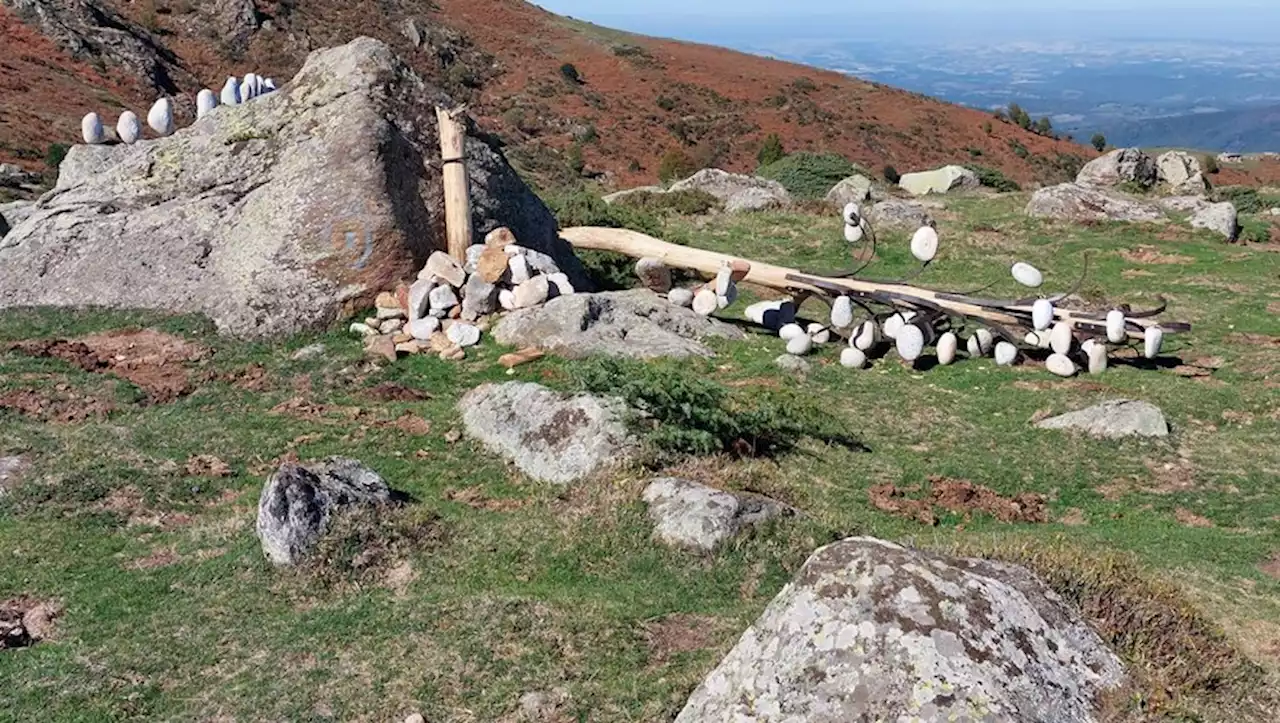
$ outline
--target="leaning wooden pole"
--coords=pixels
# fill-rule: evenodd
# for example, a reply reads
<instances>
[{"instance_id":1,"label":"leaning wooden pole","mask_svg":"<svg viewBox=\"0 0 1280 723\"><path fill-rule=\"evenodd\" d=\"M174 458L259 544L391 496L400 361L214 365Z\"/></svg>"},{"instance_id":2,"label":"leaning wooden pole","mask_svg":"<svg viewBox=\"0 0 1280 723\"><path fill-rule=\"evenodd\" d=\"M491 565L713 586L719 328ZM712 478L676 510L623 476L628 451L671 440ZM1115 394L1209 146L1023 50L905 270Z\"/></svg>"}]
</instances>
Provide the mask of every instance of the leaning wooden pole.
<instances>
[{"instance_id":1,"label":"leaning wooden pole","mask_svg":"<svg viewBox=\"0 0 1280 723\"><path fill-rule=\"evenodd\" d=\"M462 119L465 112L464 108L445 109L437 106L436 111L438 122L443 172L447 250L449 255L460 262L465 262L467 248L472 244L472 228L468 177L465 161L465 129Z\"/></svg>"}]
</instances>

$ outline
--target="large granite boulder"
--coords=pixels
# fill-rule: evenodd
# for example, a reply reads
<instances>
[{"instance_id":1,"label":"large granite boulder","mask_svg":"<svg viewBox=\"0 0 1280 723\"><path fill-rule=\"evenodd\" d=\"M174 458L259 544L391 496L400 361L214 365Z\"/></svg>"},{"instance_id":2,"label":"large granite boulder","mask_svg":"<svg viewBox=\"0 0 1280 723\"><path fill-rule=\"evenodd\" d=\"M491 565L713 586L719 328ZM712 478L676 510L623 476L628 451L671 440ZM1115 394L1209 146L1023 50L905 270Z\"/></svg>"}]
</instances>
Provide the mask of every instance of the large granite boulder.
<instances>
[{"instance_id":1,"label":"large granite boulder","mask_svg":"<svg viewBox=\"0 0 1280 723\"><path fill-rule=\"evenodd\" d=\"M1066 183L1041 189L1035 192L1026 209L1027 214L1034 217L1049 218L1074 221L1101 221L1154 222L1166 220L1166 214L1155 204L1099 188L1070 183Z\"/></svg>"},{"instance_id":2,"label":"large granite boulder","mask_svg":"<svg viewBox=\"0 0 1280 723\"><path fill-rule=\"evenodd\" d=\"M13 228L19 225L31 215L35 208L34 202L26 201L16 201L0 204L0 237L5 236Z\"/></svg>"},{"instance_id":3,"label":"large granite boulder","mask_svg":"<svg viewBox=\"0 0 1280 723\"><path fill-rule=\"evenodd\" d=\"M83 305L204 313L224 332L251 338L321 328L373 302L376 294L414 276L433 249L444 247L443 195L434 105L451 103L442 93L424 84L383 42L361 37L344 46L312 53L297 76L281 89L239 106L224 106L168 138L127 145L75 145L62 163L58 185L38 201L30 216L0 241L0 308L24 305L76 306ZM466 147L476 238L501 225L513 229L521 245L551 254L579 289L588 283L569 246L557 238L555 219L494 149L470 134Z\"/></svg>"},{"instance_id":4,"label":"large granite boulder","mask_svg":"<svg viewBox=\"0 0 1280 723\"><path fill-rule=\"evenodd\" d=\"M951 165L930 171L910 173L902 175L898 185L916 197L931 194L944 194L956 190L972 190L980 187L980 182L976 174L970 169L955 165Z\"/></svg>"},{"instance_id":5,"label":"large granite boulder","mask_svg":"<svg viewBox=\"0 0 1280 723\"><path fill-rule=\"evenodd\" d=\"M1208 204L1198 210L1190 217L1189 222L1192 227L1212 230L1222 235L1230 242L1238 239L1241 228L1238 220L1238 213L1233 203L1226 201L1217 203Z\"/></svg>"},{"instance_id":6,"label":"large granite boulder","mask_svg":"<svg viewBox=\"0 0 1280 723\"><path fill-rule=\"evenodd\" d=\"M1086 164L1077 175L1076 182L1081 185L1099 187L1111 187L1126 183L1134 183L1147 189L1156 183L1158 174L1155 161L1144 152L1136 148L1114 150Z\"/></svg>"},{"instance_id":7,"label":"large granite boulder","mask_svg":"<svg viewBox=\"0 0 1280 723\"><path fill-rule=\"evenodd\" d=\"M824 199L835 207L843 209L849 203L861 204L872 199L874 186L871 180L860 174L855 174L842 180L830 189Z\"/></svg>"},{"instance_id":8,"label":"large granite boulder","mask_svg":"<svg viewBox=\"0 0 1280 723\"><path fill-rule=\"evenodd\" d=\"M893 199L889 199L875 204L867 214L868 220L878 229L914 230L922 226L933 225L934 221L929 211L925 206L918 202Z\"/></svg>"},{"instance_id":9,"label":"large granite boulder","mask_svg":"<svg viewBox=\"0 0 1280 723\"><path fill-rule=\"evenodd\" d=\"M1157 407L1147 402L1127 400L1111 400L1091 407L1042 420L1037 423L1036 427L1042 429L1079 431L1099 438L1116 439L1131 437L1168 437L1169 427L1163 412Z\"/></svg>"},{"instance_id":10,"label":"large granite boulder","mask_svg":"<svg viewBox=\"0 0 1280 723\"><path fill-rule=\"evenodd\" d=\"M714 353L699 340L711 337L738 340L745 338L740 329L673 304L648 289L561 296L541 306L514 311L503 317L493 330L493 337L501 343L516 346L536 346L565 358L578 359L596 354L608 356L648 359L663 357L682 358L693 356L710 357Z\"/></svg>"},{"instance_id":11,"label":"large granite boulder","mask_svg":"<svg viewBox=\"0 0 1280 723\"><path fill-rule=\"evenodd\" d=\"M1159 156L1156 160L1158 182L1167 185L1172 193L1182 195L1203 195L1208 187L1200 162L1197 157L1182 151L1169 151Z\"/></svg>"},{"instance_id":12,"label":"large granite boulder","mask_svg":"<svg viewBox=\"0 0 1280 723\"><path fill-rule=\"evenodd\" d=\"M789 193L778 181L756 177L730 173L720 169L711 168L699 171L691 177L673 184L669 190L673 192L685 190L698 190L708 193L723 202L726 212L733 213L786 207L793 202Z\"/></svg>"},{"instance_id":13,"label":"large granite boulder","mask_svg":"<svg viewBox=\"0 0 1280 723\"><path fill-rule=\"evenodd\" d=\"M1024 568L986 560L960 559L910 549L871 538L852 538L819 549L692 695L676 723L844 723L850 721L1016 721L1030 723L1069 723L1095 721L1098 695L1122 683L1123 666L1094 631L1049 588Z\"/></svg>"}]
</instances>

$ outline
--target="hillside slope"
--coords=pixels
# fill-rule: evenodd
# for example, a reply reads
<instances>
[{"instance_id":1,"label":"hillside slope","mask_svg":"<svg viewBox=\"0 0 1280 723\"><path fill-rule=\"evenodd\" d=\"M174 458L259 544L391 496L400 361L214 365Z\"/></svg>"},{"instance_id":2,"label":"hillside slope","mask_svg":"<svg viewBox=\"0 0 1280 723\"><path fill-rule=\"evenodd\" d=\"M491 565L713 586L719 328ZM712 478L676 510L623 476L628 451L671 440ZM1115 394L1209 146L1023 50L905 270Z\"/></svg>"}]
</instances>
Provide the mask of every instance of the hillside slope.
<instances>
[{"instance_id":1,"label":"hillside slope","mask_svg":"<svg viewBox=\"0 0 1280 723\"><path fill-rule=\"evenodd\" d=\"M5 65L7 100L0 121L0 158L38 165L48 143L77 141L79 116L90 110L104 112L109 123L124 104L142 112L157 94L171 87L190 98L201 84L217 89L227 75L259 70L278 79L290 77L310 50L369 34L388 42L424 76L432 77L469 104L484 128L503 138L514 161L537 178L556 183L578 174L566 151L578 143L585 165L580 172L618 186L654 181L663 153L681 147L696 163L750 171L764 136L778 132L788 150L834 150L878 173L886 164L906 172L955 161L993 167L1022 182L1061 180L1092 148L1042 137L995 120L987 114L829 72L707 46L635 36L560 17L520 0L437 0L432 4L402 0L307 3L223 0L206 3L171 0L0 0L0 25L18 63ZM115 45L83 42L101 33L119 33L131 44L123 58ZM77 34L62 31L76 23L91 25ZM76 22L49 22L67 15Z\"/></svg>"}]
</instances>

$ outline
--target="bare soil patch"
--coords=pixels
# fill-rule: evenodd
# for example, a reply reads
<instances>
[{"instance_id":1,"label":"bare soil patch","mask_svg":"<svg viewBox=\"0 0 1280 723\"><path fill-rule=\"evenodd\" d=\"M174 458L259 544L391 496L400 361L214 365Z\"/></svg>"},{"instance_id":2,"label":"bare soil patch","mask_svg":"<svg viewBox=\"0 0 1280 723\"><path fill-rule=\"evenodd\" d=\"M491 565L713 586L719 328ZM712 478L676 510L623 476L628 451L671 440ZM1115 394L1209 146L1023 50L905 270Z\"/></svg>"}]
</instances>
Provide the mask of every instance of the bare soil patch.
<instances>
[{"instance_id":1,"label":"bare soil patch","mask_svg":"<svg viewBox=\"0 0 1280 723\"><path fill-rule=\"evenodd\" d=\"M649 650L650 665L662 665L675 656L684 653L694 652L711 647L718 642L719 620L709 616L677 613L641 623L640 630Z\"/></svg>"},{"instance_id":2,"label":"bare soil patch","mask_svg":"<svg viewBox=\"0 0 1280 723\"><path fill-rule=\"evenodd\" d=\"M150 554L142 558L132 561L127 567L137 570L143 570L156 569L170 566L181 562L181 557L172 549L163 549L154 551Z\"/></svg>"},{"instance_id":3,"label":"bare soil patch","mask_svg":"<svg viewBox=\"0 0 1280 723\"><path fill-rule=\"evenodd\" d=\"M391 382L385 382L367 390L366 396L380 402L415 402L428 400L434 398L430 393Z\"/></svg>"},{"instance_id":4,"label":"bare soil patch","mask_svg":"<svg viewBox=\"0 0 1280 723\"><path fill-rule=\"evenodd\" d=\"M1164 253L1154 246L1141 245L1134 249L1127 249L1119 252L1120 256L1131 263L1155 265L1176 264L1180 265L1194 263L1195 259L1186 255Z\"/></svg>"},{"instance_id":5,"label":"bare soil patch","mask_svg":"<svg viewBox=\"0 0 1280 723\"><path fill-rule=\"evenodd\" d=\"M1275 579L1280 579L1280 552L1276 552L1271 558L1259 565L1259 570L1266 575Z\"/></svg>"},{"instance_id":6,"label":"bare soil patch","mask_svg":"<svg viewBox=\"0 0 1280 723\"><path fill-rule=\"evenodd\" d=\"M519 509L529 504L529 500L513 499L498 499L491 497L480 487L467 487L465 488L449 488L444 494L446 499L466 505L475 509L491 511L506 512Z\"/></svg>"},{"instance_id":7,"label":"bare soil patch","mask_svg":"<svg viewBox=\"0 0 1280 723\"><path fill-rule=\"evenodd\" d=\"M0 601L0 650L28 647L49 637L53 631L53 622L62 612L62 607L57 603L24 596Z\"/></svg>"},{"instance_id":8,"label":"bare soil patch","mask_svg":"<svg viewBox=\"0 0 1280 723\"><path fill-rule=\"evenodd\" d=\"M191 372L185 364L206 359L211 352L209 348L167 333L148 329L139 331L113 331L72 339L48 339L23 341L9 345L9 349L35 357L57 358L93 373L111 374L125 379L142 389L153 403L167 403L190 393L193 388Z\"/></svg>"},{"instance_id":9,"label":"bare soil patch","mask_svg":"<svg viewBox=\"0 0 1280 723\"><path fill-rule=\"evenodd\" d=\"M232 470L228 464L214 455L203 454L191 456L185 464L185 471L188 476L195 477L224 478L232 475Z\"/></svg>"},{"instance_id":10,"label":"bare soil patch","mask_svg":"<svg viewBox=\"0 0 1280 723\"><path fill-rule=\"evenodd\" d=\"M1089 524L1085 514L1083 510L1079 508L1070 508L1057 520L1062 524L1068 526L1085 526Z\"/></svg>"},{"instance_id":11,"label":"bare soil patch","mask_svg":"<svg viewBox=\"0 0 1280 723\"><path fill-rule=\"evenodd\" d=\"M0 394L0 409L9 409L29 418L45 422L61 424L71 424L103 419L116 407L112 402L78 393L68 388L60 390L56 389L24 389L14 390Z\"/></svg>"},{"instance_id":12,"label":"bare soil patch","mask_svg":"<svg viewBox=\"0 0 1280 723\"><path fill-rule=\"evenodd\" d=\"M882 511L932 526L940 523L934 509L941 508L969 519L973 513L984 513L1004 522L1044 523L1048 521L1045 496L1032 493L1021 493L1012 497L1006 497L987 487L965 480L935 476L930 478L927 490L919 485L902 487L892 484L882 484L871 488L868 493L872 505Z\"/></svg>"},{"instance_id":13,"label":"bare soil patch","mask_svg":"<svg viewBox=\"0 0 1280 723\"><path fill-rule=\"evenodd\" d=\"M1197 514L1185 508L1180 507L1175 510L1175 519L1181 524L1185 526L1199 528L1211 528L1215 526L1212 520Z\"/></svg>"}]
</instances>

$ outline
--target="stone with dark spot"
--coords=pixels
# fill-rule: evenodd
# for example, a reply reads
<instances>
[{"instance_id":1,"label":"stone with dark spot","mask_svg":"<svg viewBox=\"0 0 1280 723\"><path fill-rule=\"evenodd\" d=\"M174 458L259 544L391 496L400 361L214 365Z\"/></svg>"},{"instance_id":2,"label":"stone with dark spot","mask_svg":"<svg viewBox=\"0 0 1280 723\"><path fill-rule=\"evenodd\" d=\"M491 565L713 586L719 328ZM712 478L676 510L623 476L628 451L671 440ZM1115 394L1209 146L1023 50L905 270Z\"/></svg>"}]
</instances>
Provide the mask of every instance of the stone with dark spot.
<instances>
[{"instance_id":1,"label":"stone with dark spot","mask_svg":"<svg viewBox=\"0 0 1280 723\"><path fill-rule=\"evenodd\" d=\"M911 549L872 538L852 538L818 549L690 698L676 723L843 723L847 721L1015 721L1031 723L1082 723L1099 719L1095 707L1100 694L1121 684L1125 675L1120 660L1063 600L1026 569L993 561L955 558Z\"/></svg>"},{"instance_id":2,"label":"stone with dark spot","mask_svg":"<svg viewBox=\"0 0 1280 723\"><path fill-rule=\"evenodd\" d=\"M624 425L625 405L620 400L601 398L588 395L569 396L532 383L485 384L466 394L458 404L467 434L495 453L502 455L528 476L540 481L567 484L588 478L612 466L627 463L638 449L638 443Z\"/></svg>"},{"instance_id":3,"label":"stone with dark spot","mask_svg":"<svg viewBox=\"0 0 1280 723\"><path fill-rule=\"evenodd\" d=\"M649 505L649 517L655 524L654 537L665 544L701 552L709 552L744 529L777 517L790 509L772 500L754 495L736 494L675 478L661 478L651 481L644 491L642 499Z\"/></svg>"}]
</instances>

